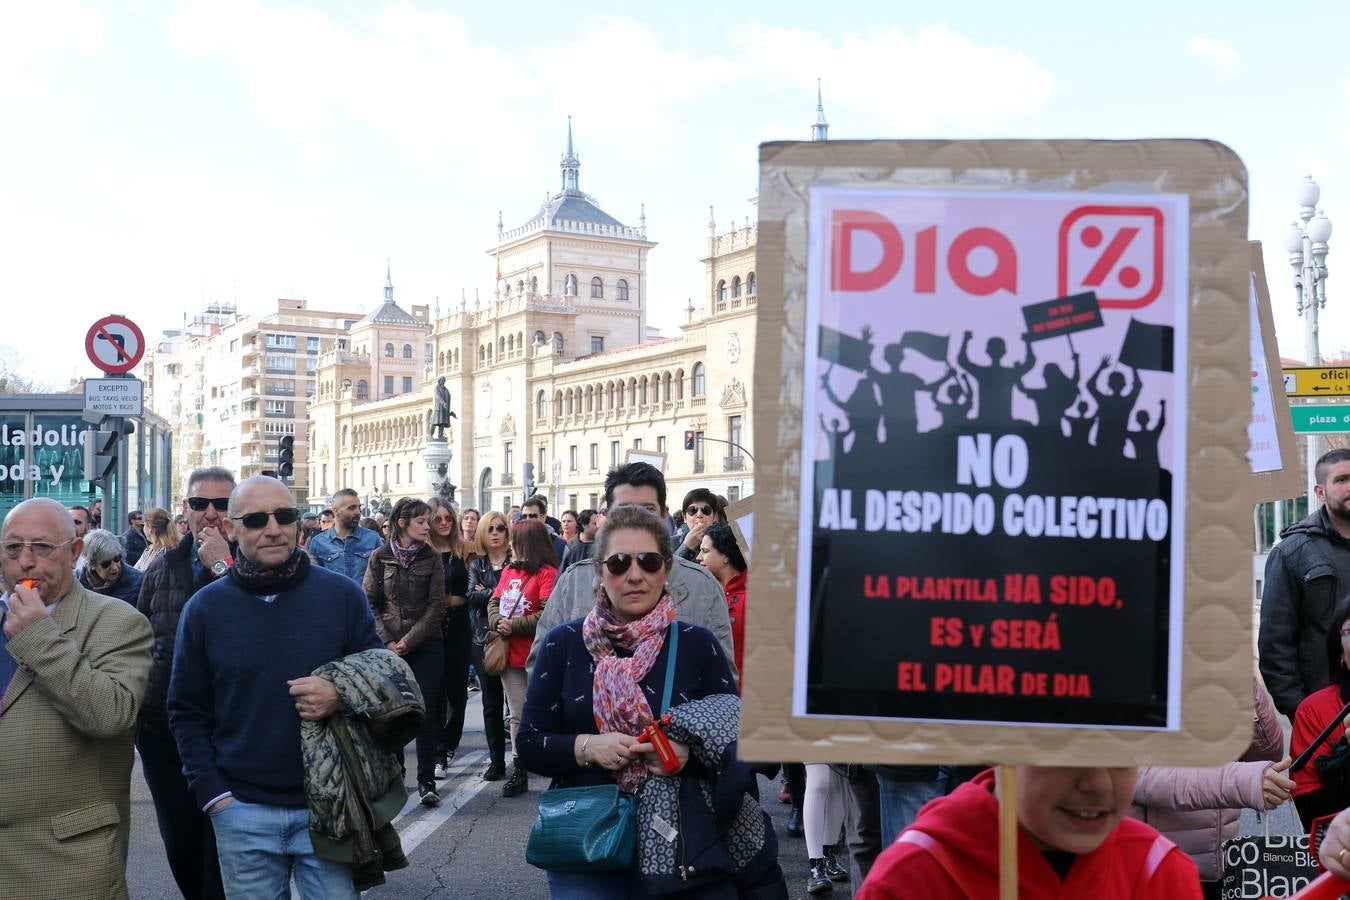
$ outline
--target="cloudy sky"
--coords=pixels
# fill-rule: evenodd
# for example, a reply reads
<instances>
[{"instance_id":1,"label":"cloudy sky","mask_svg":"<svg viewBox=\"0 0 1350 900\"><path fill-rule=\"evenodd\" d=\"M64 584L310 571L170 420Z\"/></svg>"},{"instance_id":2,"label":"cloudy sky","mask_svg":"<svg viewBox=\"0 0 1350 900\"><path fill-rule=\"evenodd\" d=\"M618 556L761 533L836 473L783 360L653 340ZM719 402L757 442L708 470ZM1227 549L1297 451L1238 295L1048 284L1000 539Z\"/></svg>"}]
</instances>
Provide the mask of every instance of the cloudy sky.
<instances>
[{"instance_id":1,"label":"cloudy sky","mask_svg":"<svg viewBox=\"0 0 1350 900\"><path fill-rule=\"evenodd\" d=\"M1046 4L963 3L930 14L928 4L720 4L694 0L643 13L630 3L569 4L297 3L232 0L91 2L47 0L0 5L0 288L6 292L0 343L24 356L30 373L55 385L90 370L81 352L84 330L100 314L124 312L154 335L215 300L235 300L243 312L266 308L279 296L307 298L316 309L369 310L380 298L388 257L401 303L451 303L492 289L491 249L499 209L508 228L525 222L559 181L557 165L570 113L582 162L581 185L618 219L634 225L644 203L653 250L649 294L656 324L673 329L689 297L702 302L701 257L710 204L722 229L753 214L758 143L809 137L819 76L832 137L1204 137L1226 142L1251 171L1251 237L1264 241L1283 354L1301 356L1304 342L1282 246L1300 180L1314 174L1334 224L1323 353L1344 355L1350 340L1350 241L1350 65L1343 52L1350 7L1320 5L1315 23L1242 2L1133 3L1128 18L1084 4Z\"/></svg>"}]
</instances>

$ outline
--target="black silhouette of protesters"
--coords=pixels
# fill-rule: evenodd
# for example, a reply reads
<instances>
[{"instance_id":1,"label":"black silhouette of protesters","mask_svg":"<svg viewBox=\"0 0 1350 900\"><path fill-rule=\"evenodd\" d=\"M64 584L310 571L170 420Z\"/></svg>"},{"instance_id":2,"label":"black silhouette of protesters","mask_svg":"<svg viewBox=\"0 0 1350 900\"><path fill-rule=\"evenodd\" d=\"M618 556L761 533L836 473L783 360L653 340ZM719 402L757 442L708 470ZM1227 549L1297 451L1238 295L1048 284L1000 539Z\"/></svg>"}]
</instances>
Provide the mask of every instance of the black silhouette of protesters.
<instances>
[{"instance_id":1,"label":"black silhouette of protesters","mask_svg":"<svg viewBox=\"0 0 1350 900\"><path fill-rule=\"evenodd\" d=\"M1063 420L1068 424L1070 440L1074 443L1089 448L1092 429L1096 421L1096 416L1088 416L1089 404L1085 401L1080 401L1076 408L1078 416L1064 415Z\"/></svg>"},{"instance_id":2,"label":"black silhouette of protesters","mask_svg":"<svg viewBox=\"0 0 1350 900\"><path fill-rule=\"evenodd\" d=\"M873 382L867 378L860 380L846 401L841 401L834 392L829 382L829 376L833 368L833 364L821 377L821 385L828 399L846 414L849 424L849 431L855 434L850 453L869 453L879 447L877 428L881 407L876 397L876 388Z\"/></svg>"},{"instance_id":3,"label":"black silhouette of protesters","mask_svg":"<svg viewBox=\"0 0 1350 900\"><path fill-rule=\"evenodd\" d=\"M1023 336L1023 341L1027 348L1026 356L1023 362L1004 367L1000 362L1007 352L1007 346L1003 338L993 337L986 342L985 351L990 361L990 365L979 365L972 362L967 353L973 333L966 330L958 356L958 365L971 374L978 386L978 406L977 419L983 424L997 427L1010 425L1013 421L1012 412L1012 394L1014 389L1035 364L1034 348Z\"/></svg>"},{"instance_id":4,"label":"black silhouette of protesters","mask_svg":"<svg viewBox=\"0 0 1350 900\"><path fill-rule=\"evenodd\" d=\"M847 429L843 428L838 418L833 418L827 423L825 417L821 415L820 420L822 427L829 438L831 459L838 460L844 456L844 443L848 435L854 432L851 428Z\"/></svg>"},{"instance_id":5,"label":"black silhouette of protesters","mask_svg":"<svg viewBox=\"0 0 1350 900\"><path fill-rule=\"evenodd\" d=\"M1148 467L1157 467L1159 463L1158 447L1161 433L1166 422L1166 399L1160 401L1160 411L1151 428L1148 423L1149 415L1143 408L1137 411L1135 420L1139 427L1128 432L1130 441L1134 448L1136 463Z\"/></svg>"},{"instance_id":6,"label":"black silhouette of protesters","mask_svg":"<svg viewBox=\"0 0 1350 900\"><path fill-rule=\"evenodd\" d=\"M972 385L963 373L956 373L946 389L934 392L934 402L942 418L943 427L947 428L962 425L969 419L974 397Z\"/></svg>"},{"instance_id":7,"label":"black silhouette of protesters","mask_svg":"<svg viewBox=\"0 0 1350 900\"><path fill-rule=\"evenodd\" d=\"M1037 411L1037 425L1062 432L1059 421L1072 406L1079 393L1078 381L1081 375L1080 356L1075 351L1072 355L1073 364L1072 375L1066 375L1058 364L1052 363L1045 366L1042 372L1044 388L1029 388L1024 381L1017 384L1021 391L1035 404Z\"/></svg>"},{"instance_id":8,"label":"black silhouette of protesters","mask_svg":"<svg viewBox=\"0 0 1350 900\"><path fill-rule=\"evenodd\" d=\"M933 393L942 383L955 374L950 364L939 378L927 383L921 376L900 369L905 356L904 338L899 342L886 345L882 357L890 367L890 371L881 371L869 365L867 374L877 386L881 394L882 414L887 442L897 442L903 435L914 434L917 430L916 393L920 390ZM863 329L863 340L870 340L870 329Z\"/></svg>"},{"instance_id":9,"label":"black silhouette of protesters","mask_svg":"<svg viewBox=\"0 0 1350 900\"><path fill-rule=\"evenodd\" d=\"M1124 456L1125 443L1129 435L1128 426L1129 418L1142 387L1142 382L1132 368L1129 379L1123 372L1114 371L1107 378L1106 391L1101 390L1098 383L1102 374L1111 366L1111 357L1107 354L1088 381L1087 388L1092 397L1096 400L1098 408L1098 423L1095 446L1102 452L1116 456ZM1134 384L1126 390L1130 380ZM1120 365L1124 370L1130 367Z\"/></svg>"}]
</instances>

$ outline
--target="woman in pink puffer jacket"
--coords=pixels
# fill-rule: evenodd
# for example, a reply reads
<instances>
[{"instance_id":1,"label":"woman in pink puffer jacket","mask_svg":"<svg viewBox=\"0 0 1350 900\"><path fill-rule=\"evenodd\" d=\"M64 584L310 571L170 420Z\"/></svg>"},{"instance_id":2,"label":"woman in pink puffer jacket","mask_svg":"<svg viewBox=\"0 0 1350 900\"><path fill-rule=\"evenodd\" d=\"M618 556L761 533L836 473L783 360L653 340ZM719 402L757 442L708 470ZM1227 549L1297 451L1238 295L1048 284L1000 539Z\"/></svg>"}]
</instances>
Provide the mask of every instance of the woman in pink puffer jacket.
<instances>
[{"instance_id":1,"label":"woman in pink puffer jacket","mask_svg":"<svg viewBox=\"0 0 1350 900\"><path fill-rule=\"evenodd\" d=\"M1241 811L1249 808L1263 811L1275 808L1290 798L1294 783L1283 774L1290 761L1284 757L1284 737L1272 701L1258 681L1254 683L1254 712L1253 741L1239 761L1213 767L1140 767L1131 814L1156 828L1194 858L1207 896L1217 896L1217 882L1221 875L1220 847L1224 841L1237 835Z\"/></svg>"}]
</instances>

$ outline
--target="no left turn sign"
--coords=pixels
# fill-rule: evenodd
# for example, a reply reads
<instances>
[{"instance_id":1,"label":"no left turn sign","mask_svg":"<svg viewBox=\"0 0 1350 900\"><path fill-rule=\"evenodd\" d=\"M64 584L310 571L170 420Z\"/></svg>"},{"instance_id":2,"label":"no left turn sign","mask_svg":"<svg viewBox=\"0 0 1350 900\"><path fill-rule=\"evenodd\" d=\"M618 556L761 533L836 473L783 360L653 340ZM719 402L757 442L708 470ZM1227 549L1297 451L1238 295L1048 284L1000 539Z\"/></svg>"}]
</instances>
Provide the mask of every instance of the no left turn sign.
<instances>
[{"instance_id":1,"label":"no left turn sign","mask_svg":"<svg viewBox=\"0 0 1350 900\"><path fill-rule=\"evenodd\" d=\"M96 321L86 334L86 351L89 358L96 367L110 374L121 374L129 371L137 365L144 354L145 342L140 328L128 318L118 315L110 315Z\"/></svg>"}]
</instances>

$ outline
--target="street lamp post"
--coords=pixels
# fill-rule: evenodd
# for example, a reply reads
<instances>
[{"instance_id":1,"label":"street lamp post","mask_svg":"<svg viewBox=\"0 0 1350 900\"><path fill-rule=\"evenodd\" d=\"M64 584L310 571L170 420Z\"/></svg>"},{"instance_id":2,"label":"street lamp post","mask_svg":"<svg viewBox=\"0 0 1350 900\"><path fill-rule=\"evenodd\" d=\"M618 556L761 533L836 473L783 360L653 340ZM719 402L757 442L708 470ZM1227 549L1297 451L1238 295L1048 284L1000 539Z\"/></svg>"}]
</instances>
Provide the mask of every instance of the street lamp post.
<instances>
[{"instance_id":1,"label":"street lamp post","mask_svg":"<svg viewBox=\"0 0 1350 900\"><path fill-rule=\"evenodd\" d=\"M1294 273L1297 312L1305 318L1307 364L1314 367L1320 364L1318 313L1326 304L1325 282L1329 274L1325 263L1333 225L1317 205L1321 189L1308 175L1298 190L1299 220L1291 224L1286 234L1286 248L1290 255L1289 260ZM1309 434L1305 436L1307 444L1307 486L1309 513L1317 507L1317 501L1314 489L1316 482L1315 467L1321 451L1316 435Z\"/></svg>"}]
</instances>

